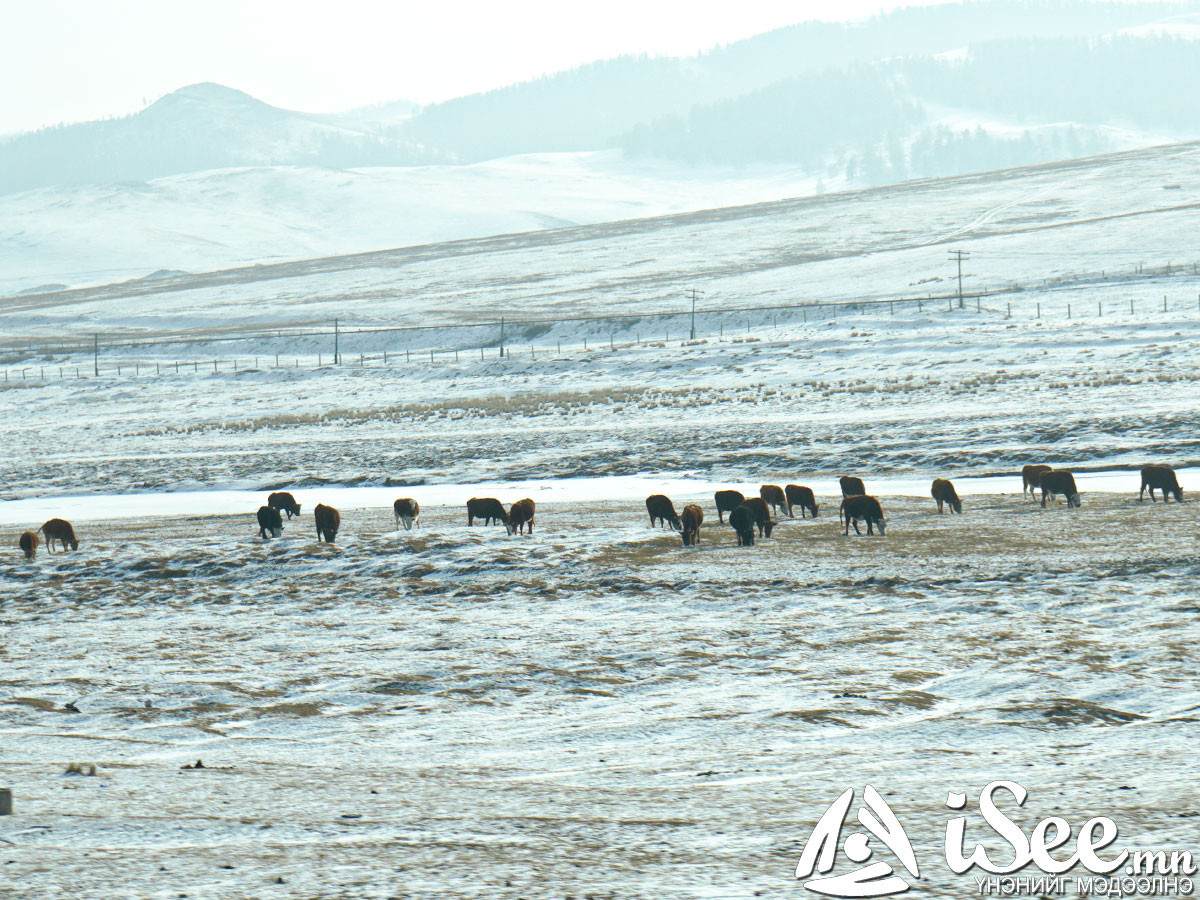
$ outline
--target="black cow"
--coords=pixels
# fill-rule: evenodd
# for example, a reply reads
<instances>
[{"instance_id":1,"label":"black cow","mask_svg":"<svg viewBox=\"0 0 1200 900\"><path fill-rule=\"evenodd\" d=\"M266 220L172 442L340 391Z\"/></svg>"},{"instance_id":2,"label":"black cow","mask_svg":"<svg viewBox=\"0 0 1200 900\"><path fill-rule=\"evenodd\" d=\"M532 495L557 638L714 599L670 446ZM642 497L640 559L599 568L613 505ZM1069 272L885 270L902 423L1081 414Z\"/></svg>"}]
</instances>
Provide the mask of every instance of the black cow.
<instances>
[{"instance_id":1,"label":"black cow","mask_svg":"<svg viewBox=\"0 0 1200 900\"><path fill-rule=\"evenodd\" d=\"M839 483L843 497L865 495L866 493L864 484L861 478L850 476L840 476Z\"/></svg>"},{"instance_id":2,"label":"black cow","mask_svg":"<svg viewBox=\"0 0 1200 900\"><path fill-rule=\"evenodd\" d=\"M318 504L314 510L314 516L318 540L323 540L328 543L333 543L340 527L340 514L337 509L323 504Z\"/></svg>"},{"instance_id":3,"label":"black cow","mask_svg":"<svg viewBox=\"0 0 1200 900\"><path fill-rule=\"evenodd\" d=\"M494 498L471 498L467 503L468 525L472 526L476 518L483 519L485 525L491 525L493 521L501 523L507 527L509 520L509 516L500 502Z\"/></svg>"},{"instance_id":4,"label":"black cow","mask_svg":"<svg viewBox=\"0 0 1200 900\"><path fill-rule=\"evenodd\" d=\"M1150 499L1155 502L1154 492L1156 488L1161 491L1164 503L1168 502L1170 494L1174 496L1177 502L1182 502L1182 489L1178 483L1177 477L1174 469L1169 466L1152 464L1141 468L1141 489L1139 493L1139 501L1143 500L1143 493L1148 487Z\"/></svg>"},{"instance_id":5,"label":"black cow","mask_svg":"<svg viewBox=\"0 0 1200 900\"><path fill-rule=\"evenodd\" d=\"M745 497L741 492L734 490L722 490L715 493L714 498L720 522L724 523L723 514L726 512L730 512L738 507L745 501Z\"/></svg>"},{"instance_id":6,"label":"black cow","mask_svg":"<svg viewBox=\"0 0 1200 900\"><path fill-rule=\"evenodd\" d=\"M1061 494L1066 496L1069 507L1079 508L1081 503L1072 472L1064 470L1052 470L1041 475L1040 486L1042 492L1041 505L1045 508L1047 500Z\"/></svg>"},{"instance_id":7,"label":"black cow","mask_svg":"<svg viewBox=\"0 0 1200 900\"><path fill-rule=\"evenodd\" d=\"M272 537L280 537L283 526L279 509L268 505L259 507L257 514L257 520L259 527L259 538L268 539Z\"/></svg>"},{"instance_id":8,"label":"black cow","mask_svg":"<svg viewBox=\"0 0 1200 900\"><path fill-rule=\"evenodd\" d=\"M792 484L788 484L785 489L787 500L790 508L800 507L802 515L802 519L805 518L805 510L811 511L813 518L818 516L818 506L815 500L815 496L811 488Z\"/></svg>"},{"instance_id":9,"label":"black cow","mask_svg":"<svg viewBox=\"0 0 1200 900\"><path fill-rule=\"evenodd\" d=\"M948 504L954 513L962 513L962 504L951 481L939 477L932 482L931 494L937 503L939 515L943 513L943 504Z\"/></svg>"},{"instance_id":10,"label":"black cow","mask_svg":"<svg viewBox=\"0 0 1200 900\"><path fill-rule=\"evenodd\" d=\"M300 505L295 500L293 495L288 492L274 492L269 495L267 505L286 514L289 520L294 516L300 516Z\"/></svg>"},{"instance_id":11,"label":"black cow","mask_svg":"<svg viewBox=\"0 0 1200 900\"><path fill-rule=\"evenodd\" d=\"M664 527L668 522L675 531L681 531L682 525L671 500L664 495L656 494L648 497L646 501L647 510L653 527L660 521Z\"/></svg>"},{"instance_id":12,"label":"black cow","mask_svg":"<svg viewBox=\"0 0 1200 900\"><path fill-rule=\"evenodd\" d=\"M730 512L729 525L737 532L737 546L753 546L754 542L755 520L755 514L753 509L743 504L739 506Z\"/></svg>"},{"instance_id":13,"label":"black cow","mask_svg":"<svg viewBox=\"0 0 1200 900\"><path fill-rule=\"evenodd\" d=\"M866 522L868 535L873 535L874 527L878 527L880 536L885 536L885 521L880 503L874 496L864 495L849 495L843 499L840 509L840 518L844 519L845 525L844 534L848 536L849 528L852 523L857 534L861 535L858 522Z\"/></svg>"},{"instance_id":14,"label":"black cow","mask_svg":"<svg viewBox=\"0 0 1200 900\"><path fill-rule=\"evenodd\" d=\"M698 544L700 526L703 521L703 512L700 506L693 504L688 504L683 510L681 518L682 524L682 538L684 546L692 546Z\"/></svg>"},{"instance_id":15,"label":"black cow","mask_svg":"<svg viewBox=\"0 0 1200 900\"><path fill-rule=\"evenodd\" d=\"M750 509L753 513L760 537L770 537L772 531L777 523L771 520L769 509L765 501L760 498L749 498L744 502L743 506Z\"/></svg>"},{"instance_id":16,"label":"black cow","mask_svg":"<svg viewBox=\"0 0 1200 900\"><path fill-rule=\"evenodd\" d=\"M405 530L410 530L416 523L420 514L419 502L410 498L401 498L394 501L393 509L397 528L402 522Z\"/></svg>"}]
</instances>

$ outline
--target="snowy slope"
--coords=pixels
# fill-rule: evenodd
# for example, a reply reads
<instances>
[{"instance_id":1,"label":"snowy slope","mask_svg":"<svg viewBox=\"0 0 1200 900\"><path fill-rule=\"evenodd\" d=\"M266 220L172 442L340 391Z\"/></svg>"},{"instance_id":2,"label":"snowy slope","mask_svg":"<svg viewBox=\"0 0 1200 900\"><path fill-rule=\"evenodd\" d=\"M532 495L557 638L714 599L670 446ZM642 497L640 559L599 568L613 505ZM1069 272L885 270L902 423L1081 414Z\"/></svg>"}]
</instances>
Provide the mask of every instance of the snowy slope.
<instances>
[{"instance_id":1,"label":"snowy slope","mask_svg":"<svg viewBox=\"0 0 1200 900\"><path fill-rule=\"evenodd\" d=\"M795 168L710 169L626 162L617 151L593 153L532 155L467 166L390 167L343 171L308 167L266 167L217 170L132 183L54 187L0 197L0 293L13 293L50 284L77 286L141 277L163 269L197 272L255 263L348 253L778 199L812 193L818 180Z\"/></svg>"}]
</instances>

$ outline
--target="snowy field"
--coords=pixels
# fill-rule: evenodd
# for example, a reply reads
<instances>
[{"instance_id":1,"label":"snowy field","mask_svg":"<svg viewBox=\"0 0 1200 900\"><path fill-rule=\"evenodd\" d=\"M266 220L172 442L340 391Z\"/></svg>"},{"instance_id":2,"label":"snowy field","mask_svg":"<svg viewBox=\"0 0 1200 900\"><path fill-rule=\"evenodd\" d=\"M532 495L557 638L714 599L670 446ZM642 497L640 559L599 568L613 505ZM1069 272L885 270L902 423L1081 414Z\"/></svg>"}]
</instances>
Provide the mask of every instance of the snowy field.
<instances>
[{"instance_id":1,"label":"snowy field","mask_svg":"<svg viewBox=\"0 0 1200 900\"><path fill-rule=\"evenodd\" d=\"M776 204L603 225L0 301L5 335L50 341L102 331L219 333L246 324L423 322L538 313L559 324L514 338L501 358L491 336L427 360L380 343L344 346L345 365L316 365L309 339L193 346L195 369L112 372L113 350L100 377L57 377L58 367L89 369L90 355L12 353L0 365L25 376L2 384L0 516L10 548L0 562L0 747L18 815L0 820L0 897L148 897L737 898L801 896L791 873L815 820L844 788L875 783L905 823L921 857L939 857L947 793L1014 777L1032 794L1019 818L1113 816L1130 847L1195 849L1196 640L1198 433L1200 149L1183 145L1094 160ZM826 318L701 316L695 342L649 318L617 333L564 316L684 305L684 287L704 290L703 308L946 293L955 247L971 251L966 284L1023 286L964 304L876 305ZM713 486L808 483L824 496L819 519L784 521L769 540L741 550L711 504ZM885 499L887 537L841 537L831 493L840 473L858 474ZM466 525L459 503L477 490L540 500L534 537ZM641 498L655 487L705 504L701 546L649 527ZM1035 461L1075 470L1084 494L1080 510L1023 500L1013 474ZM12 547L19 533L58 513L79 522L80 551L23 561ZM295 490L305 512L277 541L259 541L253 510L272 489ZM1183 469L1184 504L1137 502L1138 467L1153 460ZM938 516L926 488L934 476L954 477L965 497L963 516ZM311 505L340 504L346 520L335 546L314 543ZM975 886L929 865L918 896L965 897ZM422 527L397 533L387 504L400 495L423 502ZM141 364L178 359L176 344L138 349ZM70 762L97 764L97 777L62 775ZM458 331L442 330L426 346L450 347ZM274 365L273 351L304 358L303 366ZM1136 270L1174 262L1171 276Z\"/></svg>"},{"instance_id":2,"label":"snowy field","mask_svg":"<svg viewBox=\"0 0 1200 900\"><path fill-rule=\"evenodd\" d=\"M1063 163L780 202L474 239L342 257L330 257L16 297L0 300L4 332L12 338L123 333L226 333L234 327L273 327L304 323L365 325L487 321L594 314L643 314L649 311L687 309L686 289L702 290L702 309L944 294L957 274L946 250L961 248L972 253L965 270L964 288L1029 287L1080 273L1127 277L1140 265L1188 267L1200 263L1200 249L1194 238L1200 192L1200 147L1184 144Z\"/></svg>"},{"instance_id":3,"label":"snowy field","mask_svg":"<svg viewBox=\"0 0 1200 900\"><path fill-rule=\"evenodd\" d=\"M31 291L48 285L83 286L146 277L162 272L201 272L237 266L374 250L780 199L813 193L819 179L793 167L691 168L625 160L617 150L585 153L532 154L470 165L340 170L279 166L209 171L133 183L56 187L0 196L0 293Z\"/></svg>"},{"instance_id":4,"label":"snowy field","mask_svg":"<svg viewBox=\"0 0 1200 900\"><path fill-rule=\"evenodd\" d=\"M502 527L466 529L460 509L430 508L417 531L397 533L386 510L349 513L336 546L315 544L307 515L275 542L258 542L243 516L89 524L78 554L3 564L4 776L15 791L17 816L0 819L0 851L7 896L97 898L234 898L796 897L803 893L791 875L814 820L845 787L876 784L905 824L925 871L917 896L967 897L964 881L938 866L947 792L1014 777L1032 793L1018 819L1027 827L1046 814L1113 816L1128 847L1194 847L1196 788L1189 778L1197 738L1195 507L1088 493L1080 510L1042 509L1012 494L970 496L961 516L937 516L929 499L890 499L887 538L842 538L833 515L786 522L755 548L738 549L710 509L699 547L684 550L676 533L650 530L636 502L543 506L534 538L507 537ZM96 777L63 775L70 762L99 765Z\"/></svg>"}]
</instances>

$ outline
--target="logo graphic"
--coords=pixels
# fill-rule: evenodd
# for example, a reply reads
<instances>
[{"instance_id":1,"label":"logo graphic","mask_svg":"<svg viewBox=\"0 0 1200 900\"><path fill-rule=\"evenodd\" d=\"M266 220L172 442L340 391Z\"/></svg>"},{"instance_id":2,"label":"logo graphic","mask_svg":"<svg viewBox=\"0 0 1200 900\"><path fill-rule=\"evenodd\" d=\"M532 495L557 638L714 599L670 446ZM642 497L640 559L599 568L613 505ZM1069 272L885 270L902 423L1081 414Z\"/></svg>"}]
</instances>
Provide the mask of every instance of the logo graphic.
<instances>
[{"instance_id":1,"label":"logo graphic","mask_svg":"<svg viewBox=\"0 0 1200 900\"><path fill-rule=\"evenodd\" d=\"M854 797L854 790L846 789L821 817L806 844L795 873L797 879L807 879L815 872L822 876L806 881L804 886L813 892L842 898L881 897L904 893L910 889L910 884L895 874L894 867L880 860L865 866L873 854L869 835L857 830L848 836L842 848L847 859L862 866L857 871L835 876L827 875L834 868L843 824ZM864 792L865 807L858 810L858 821L873 836L892 852L914 879L919 879L919 869L911 843L898 819L873 786L867 785Z\"/></svg>"}]
</instances>

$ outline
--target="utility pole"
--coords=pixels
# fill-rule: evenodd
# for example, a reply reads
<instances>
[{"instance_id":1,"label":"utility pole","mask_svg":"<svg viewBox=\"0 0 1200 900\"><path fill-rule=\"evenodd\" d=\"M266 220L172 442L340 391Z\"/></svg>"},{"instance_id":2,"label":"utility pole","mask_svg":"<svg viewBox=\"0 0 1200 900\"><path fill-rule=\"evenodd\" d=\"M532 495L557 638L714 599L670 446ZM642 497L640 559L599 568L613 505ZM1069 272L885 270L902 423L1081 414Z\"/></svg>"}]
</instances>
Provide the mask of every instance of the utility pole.
<instances>
[{"instance_id":1,"label":"utility pole","mask_svg":"<svg viewBox=\"0 0 1200 900\"><path fill-rule=\"evenodd\" d=\"M505 325L505 320L502 316L500 323L500 356L504 358Z\"/></svg>"},{"instance_id":2,"label":"utility pole","mask_svg":"<svg viewBox=\"0 0 1200 900\"><path fill-rule=\"evenodd\" d=\"M93 349L94 363L94 376L98 378L98 334L94 334L94 345Z\"/></svg>"},{"instance_id":3,"label":"utility pole","mask_svg":"<svg viewBox=\"0 0 1200 900\"><path fill-rule=\"evenodd\" d=\"M339 339L340 337L339 330L339 321L335 318L334 322L335 330L335 344L334 365L340 365Z\"/></svg>"},{"instance_id":4,"label":"utility pole","mask_svg":"<svg viewBox=\"0 0 1200 900\"><path fill-rule=\"evenodd\" d=\"M704 292L693 288L688 289L691 299L691 310L690 333L689 340L695 340L696 336L695 325L695 309L698 296L702 296Z\"/></svg>"},{"instance_id":5,"label":"utility pole","mask_svg":"<svg viewBox=\"0 0 1200 900\"><path fill-rule=\"evenodd\" d=\"M962 284L962 261L970 256L969 252L959 249L949 252L950 257L957 260L958 302L958 306L960 309L964 307Z\"/></svg>"}]
</instances>

